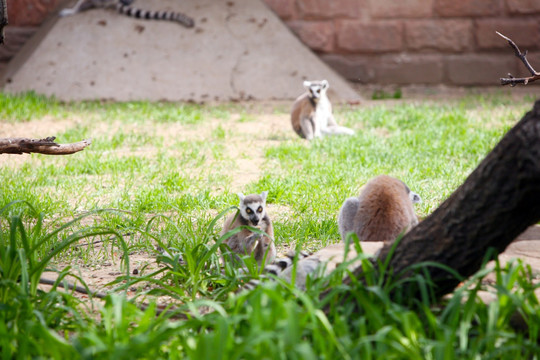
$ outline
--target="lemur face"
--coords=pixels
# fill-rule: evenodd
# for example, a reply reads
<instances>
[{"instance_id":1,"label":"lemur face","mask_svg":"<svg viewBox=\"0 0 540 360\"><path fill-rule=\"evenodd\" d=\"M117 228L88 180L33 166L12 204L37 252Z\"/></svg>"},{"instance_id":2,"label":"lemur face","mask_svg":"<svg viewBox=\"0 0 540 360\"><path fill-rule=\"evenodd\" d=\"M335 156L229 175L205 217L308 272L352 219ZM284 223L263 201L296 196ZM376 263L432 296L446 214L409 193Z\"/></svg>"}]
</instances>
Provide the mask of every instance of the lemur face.
<instances>
[{"instance_id":1,"label":"lemur face","mask_svg":"<svg viewBox=\"0 0 540 360\"><path fill-rule=\"evenodd\" d=\"M266 214L266 201L267 191L265 191L260 194L253 194L246 196L240 193L238 195L240 199L239 207L241 216L246 220L247 220L250 226L257 226L261 220Z\"/></svg>"},{"instance_id":2,"label":"lemur face","mask_svg":"<svg viewBox=\"0 0 540 360\"><path fill-rule=\"evenodd\" d=\"M327 80L323 80L321 81L304 81L303 85L304 85L309 92L309 96L314 99L318 99L319 98L325 93L329 86L329 85Z\"/></svg>"}]
</instances>

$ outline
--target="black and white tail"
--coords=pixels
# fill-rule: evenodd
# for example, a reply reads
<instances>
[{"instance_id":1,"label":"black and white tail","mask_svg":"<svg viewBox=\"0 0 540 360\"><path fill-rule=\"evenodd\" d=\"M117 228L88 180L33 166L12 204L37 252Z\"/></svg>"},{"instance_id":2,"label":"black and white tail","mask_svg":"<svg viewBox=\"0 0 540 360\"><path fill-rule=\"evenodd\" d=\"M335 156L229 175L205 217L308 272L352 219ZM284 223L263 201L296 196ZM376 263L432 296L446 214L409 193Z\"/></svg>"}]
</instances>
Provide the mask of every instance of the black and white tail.
<instances>
[{"instance_id":1,"label":"black and white tail","mask_svg":"<svg viewBox=\"0 0 540 360\"><path fill-rule=\"evenodd\" d=\"M124 15L140 19L172 21L177 22L188 28L192 28L195 24L192 18L180 12L166 11L143 10L132 6L133 0L78 0L76 4L71 8L64 9L59 12L59 16L64 17L74 15L80 12L98 8L105 9L116 9L117 12Z\"/></svg>"},{"instance_id":2,"label":"black and white tail","mask_svg":"<svg viewBox=\"0 0 540 360\"><path fill-rule=\"evenodd\" d=\"M118 12L124 15L140 19L155 20L161 20L172 21L177 22L184 26L188 28L192 28L195 24L194 20L190 17L184 14L179 12L154 10L145 10L126 5L121 2L118 2L116 8Z\"/></svg>"},{"instance_id":3,"label":"black and white tail","mask_svg":"<svg viewBox=\"0 0 540 360\"><path fill-rule=\"evenodd\" d=\"M290 251L282 258L278 258L269 264L265 266L264 271L264 275L271 275L278 276L288 269L292 267L295 257L300 261L312 255L304 251L300 251L297 257L294 251ZM259 279L252 279L243 286L242 286L241 290L252 290L260 284L261 280Z\"/></svg>"}]
</instances>

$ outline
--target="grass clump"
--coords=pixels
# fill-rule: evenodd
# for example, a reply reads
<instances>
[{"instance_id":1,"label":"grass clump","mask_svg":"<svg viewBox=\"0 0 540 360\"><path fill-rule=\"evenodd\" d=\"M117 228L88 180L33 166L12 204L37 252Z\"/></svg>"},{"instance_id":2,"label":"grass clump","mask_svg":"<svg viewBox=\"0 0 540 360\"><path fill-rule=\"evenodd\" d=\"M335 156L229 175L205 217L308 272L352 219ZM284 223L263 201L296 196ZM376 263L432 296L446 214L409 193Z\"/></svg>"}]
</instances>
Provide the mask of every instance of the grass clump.
<instances>
[{"instance_id":1,"label":"grass clump","mask_svg":"<svg viewBox=\"0 0 540 360\"><path fill-rule=\"evenodd\" d=\"M70 157L27 156L2 158L0 177L0 342L2 357L85 358L224 358L228 359L291 358L398 359L529 358L537 357L540 316L536 280L530 268L519 261L505 265L496 263L493 275L484 268L446 299L434 301L429 281L419 275L413 279L426 295L418 299L395 295L402 283L359 255L365 272L348 285L341 281L348 272L346 262L329 276L309 281L303 292L282 281L268 281L251 292L236 292L242 283L261 274L247 258L248 272L220 265L221 254L227 251L219 234L223 217L237 201L235 192L258 193L266 189L278 249L300 247L311 250L339 241L336 219L339 208L346 197L357 195L360 186L382 172L400 178L424 198L417 210L422 217L432 212L463 180L496 142L530 106L530 99L515 100L504 96L472 96L450 102L377 103L367 107L337 107L338 123L356 129L355 136L328 138L307 143L279 124L288 123L287 110L277 110L261 117L236 106L211 106L140 102L115 104L99 102L65 103L31 94L15 96L3 94L0 117L23 130L26 122L49 124L49 119L62 119L57 135L60 143L92 138L92 146ZM71 291L63 291L58 287L69 280L84 284L81 271L104 262L119 264L122 271L107 287L111 293L102 302L82 300ZM58 280L51 290L43 291L37 285L45 269L56 271ZM129 258L145 252L154 262L134 267ZM483 303L484 291L489 291L495 301ZM264 127L269 115L278 119L274 125ZM521 330L515 327L516 315L526 326Z\"/></svg>"}]
</instances>

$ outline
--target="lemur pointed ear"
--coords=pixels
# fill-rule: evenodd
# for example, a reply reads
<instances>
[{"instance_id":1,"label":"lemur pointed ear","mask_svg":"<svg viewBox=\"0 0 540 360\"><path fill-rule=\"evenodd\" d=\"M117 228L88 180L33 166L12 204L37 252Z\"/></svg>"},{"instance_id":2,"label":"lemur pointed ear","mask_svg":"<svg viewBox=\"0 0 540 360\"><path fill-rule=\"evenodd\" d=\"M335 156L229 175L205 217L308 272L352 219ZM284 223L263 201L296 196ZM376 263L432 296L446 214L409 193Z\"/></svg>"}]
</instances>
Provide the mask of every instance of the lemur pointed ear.
<instances>
[{"instance_id":1,"label":"lemur pointed ear","mask_svg":"<svg viewBox=\"0 0 540 360\"><path fill-rule=\"evenodd\" d=\"M242 203L243 199L244 201L245 195L243 193L237 193L237 195Z\"/></svg>"},{"instance_id":2,"label":"lemur pointed ear","mask_svg":"<svg viewBox=\"0 0 540 360\"><path fill-rule=\"evenodd\" d=\"M260 195L264 202L266 202L267 197L268 193L268 191L263 191Z\"/></svg>"},{"instance_id":3,"label":"lemur pointed ear","mask_svg":"<svg viewBox=\"0 0 540 360\"><path fill-rule=\"evenodd\" d=\"M311 86L311 82L306 80L303 82L303 86L307 88L309 88Z\"/></svg>"},{"instance_id":4,"label":"lemur pointed ear","mask_svg":"<svg viewBox=\"0 0 540 360\"><path fill-rule=\"evenodd\" d=\"M411 191L409 194L409 196L413 204L418 203L422 203L422 201L421 197L417 194Z\"/></svg>"},{"instance_id":5,"label":"lemur pointed ear","mask_svg":"<svg viewBox=\"0 0 540 360\"><path fill-rule=\"evenodd\" d=\"M327 80L322 80L322 82L321 82L324 89L325 89L329 88L329 84Z\"/></svg>"}]
</instances>

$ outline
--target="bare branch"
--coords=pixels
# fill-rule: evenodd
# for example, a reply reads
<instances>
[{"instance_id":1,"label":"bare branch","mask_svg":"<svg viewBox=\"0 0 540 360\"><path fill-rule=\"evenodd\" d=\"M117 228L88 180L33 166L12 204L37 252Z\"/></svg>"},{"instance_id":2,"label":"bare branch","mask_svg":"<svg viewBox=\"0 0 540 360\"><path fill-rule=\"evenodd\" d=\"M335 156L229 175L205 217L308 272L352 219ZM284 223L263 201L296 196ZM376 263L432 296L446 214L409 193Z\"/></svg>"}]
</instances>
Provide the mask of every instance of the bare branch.
<instances>
[{"instance_id":1,"label":"bare branch","mask_svg":"<svg viewBox=\"0 0 540 360\"><path fill-rule=\"evenodd\" d=\"M527 52L526 50L523 54L519 49L518 46L509 38L496 31L497 34L503 38L508 41L509 45L513 48L515 52L515 56L519 58L523 62L525 66L532 76L523 78L515 78L512 74L508 73L508 78L500 78L501 85L506 85L515 86L518 84L522 84L526 85L530 82L536 81L536 80L540 79L540 72L535 71L526 58Z\"/></svg>"},{"instance_id":2,"label":"bare branch","mask_svg":"<svg viewBox=\"0 0 540 360\"><path fill-rule=\"evenodd\" d=\"M52 155L68 155L82 150L91 144L91 140L84 140L79 142L68 144L58 144L54 142L55 137L48 137L44 139L13 138L0 138L0 154L13 154L34 153L38 153Z\"/></svg>"}]
</instances>

